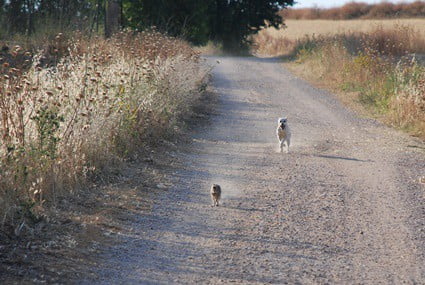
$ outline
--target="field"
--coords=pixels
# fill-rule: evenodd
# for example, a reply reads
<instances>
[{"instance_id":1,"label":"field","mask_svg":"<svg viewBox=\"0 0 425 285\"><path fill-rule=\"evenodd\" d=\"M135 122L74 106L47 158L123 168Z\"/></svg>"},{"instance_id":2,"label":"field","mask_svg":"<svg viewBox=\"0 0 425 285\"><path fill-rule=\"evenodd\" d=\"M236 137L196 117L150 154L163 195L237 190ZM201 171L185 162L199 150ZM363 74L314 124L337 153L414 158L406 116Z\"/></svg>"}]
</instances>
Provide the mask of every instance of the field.
<instances>
[{"instance_id":1,"label":"field","mask_svg":"<svg viewBox=\"0 0 425 285\"><path fill-rule=\"evenodd\" d=\"M331 35L354 32L369 32L381 27L385 29L394 27L394 25L403 26L411 26L418 30L422 36L425 36L425 19L380 19L382 20L374 19L368 19L366 20L286 20L285 23L287 28L279 30L272 28L264 30L259 34L264 33L274 37L287 37L288 39L295 40L300 39L307 35L311 36L316 35Z\"/></svg>"},{"instance_id":2,"label":"field","mask_svg":"<svg viewBox=\"0 0 425 285\"><path fill-rule=\"evenodd\" d=\"M256 47L255 54L262 56L273 56L287 54L291 52L296 42L306 37L326 36L327 37L336 35L356 33L368 33L378 29L391 30L403 27L408 27L414 30L418 37L425 38L425 19L398 19L394 20L384 19L379 20L375 19L369 20L285 20L286 27L282 29L268 28L263 30L253 38ZM421 52L425 52L425 45L424 45Z\"/></svg>"},{"instance_id":3,"label":"field","mask_svg":"<svg viewBox=\"0 0 425 285\"><path fill-rule=\"evenodd\" d=\"M364 19L397 19L420 18L425 18L425 3L422 1L417 1L409 3L402 2L398 3L393 3L385 1L379 3L371 4L353 1L339 7L327 8L321 8L317 7L296 9L290 8L282 10L279 13L284 19L307 20L326 19L324 20L341 20Z\"/></svg>"}]
</instances>

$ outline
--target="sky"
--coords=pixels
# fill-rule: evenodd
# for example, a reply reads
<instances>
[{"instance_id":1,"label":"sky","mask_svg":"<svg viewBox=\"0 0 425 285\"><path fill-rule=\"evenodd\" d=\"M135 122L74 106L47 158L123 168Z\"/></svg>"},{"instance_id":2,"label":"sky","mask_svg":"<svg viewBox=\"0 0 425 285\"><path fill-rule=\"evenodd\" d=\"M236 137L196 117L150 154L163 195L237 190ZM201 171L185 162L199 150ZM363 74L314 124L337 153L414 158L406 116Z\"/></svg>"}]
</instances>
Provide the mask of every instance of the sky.
<instances>
[{"instance_id":1,"label":"sky","mask_svg":"<svg viewBox=\"0 0 425 285\"><path fill-rule=\"evenodd\" d=\"M353 0L296 0L294 1L299 2L292 7L293 8L307 8L311 7L326 8L342 6L343 5L350 2L353 2ZM384 1L380 0L357 0L354 2L363 2L371 4L376 4ZM384 2L398 3L402 3L400 2L408 3L416 1L414 0L406 0L402 1L398 0L395 0L391 1L386 1Z\"/></svg>"}]
</instances>

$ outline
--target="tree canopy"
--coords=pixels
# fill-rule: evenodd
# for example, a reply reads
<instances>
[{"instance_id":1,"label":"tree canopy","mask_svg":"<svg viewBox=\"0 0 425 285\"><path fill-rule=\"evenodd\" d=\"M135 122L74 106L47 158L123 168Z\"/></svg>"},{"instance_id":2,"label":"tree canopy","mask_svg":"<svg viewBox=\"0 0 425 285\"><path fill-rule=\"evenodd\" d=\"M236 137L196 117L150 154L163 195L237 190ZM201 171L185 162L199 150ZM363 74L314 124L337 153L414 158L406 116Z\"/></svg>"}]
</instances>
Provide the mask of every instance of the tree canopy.
<instances>
[{"instance_id":1,"label":"tree canopy","mask_svg":"<svg viewBox=\"0 0 425 285\"><path fill-rule=\"evenodd\" d=\"M226 49L238 49L246 45L247 36L258 31L260 27L268 25L277 27L282 23L282 19L277 12L286 7L294 4L294 0L279 0L275 1L257 0L176 0L172 1L166 0L124 0L124 8L125 24L134 28L141 28L148 27L153 25L173 35L180 35L185 37L196 44L204 43L208 40L221 41Z\"/></svg>"},{"instance_id":2,"label":"tree canopy","mask_svg":"<svg viewBox=\"0 0 425 285\"><path fill-rule=\"evenodd\" d=\"M258 31L260 27L268 25L277 27L281 24L282 19L277 12L286 7L294 4L294 0L277 0L273 1L261 0L75 0L71 1L57 0L0 0L0 19L5 30L0 30L0 33L23 33L30 34L40 29L45 29L47 24L59 28L72 28L82 30L99 31L100 27L104 27L104 21L108 19L108 15L105 11L112 2L120 8L119 22L121 26L141 30L154 26L159 30L174 36L180 36L196 44L202 44L210 40L222 42L225 49L239 49L247 45L247 36Z\"/></svg>"}]
</instances>

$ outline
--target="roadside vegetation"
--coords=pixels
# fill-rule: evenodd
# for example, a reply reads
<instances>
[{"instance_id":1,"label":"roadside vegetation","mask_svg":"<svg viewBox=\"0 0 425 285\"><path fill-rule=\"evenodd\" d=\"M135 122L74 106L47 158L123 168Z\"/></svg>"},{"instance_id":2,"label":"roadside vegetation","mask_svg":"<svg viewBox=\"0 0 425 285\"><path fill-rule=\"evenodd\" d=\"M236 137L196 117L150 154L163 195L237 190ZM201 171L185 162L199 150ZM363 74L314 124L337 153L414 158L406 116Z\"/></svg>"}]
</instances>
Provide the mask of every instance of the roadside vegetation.
<instances>
[{"instance_id":1,"label":"roadside vegetation","mask_svg":"<svg viewBox=\"0 0 425 285\"><path fill-rule=\"evenodd\" d=\"M0 130L2 141L0 152L0 213L2 230L18 235L33 223L48 215L48 210L57 200L82 189L86 182L108 173L121 162L144 150L144 146L153 145L166 138L179 132L185 120L191 116L193 107L198 103L206 84L207 70L199 57L185 41L165 36L153 30L140 33L121 32L109 39L98 37L89 37L76 33L68 37L60 33L40 51L28 51L20 46L4 46L0 58L0 108L1 118Z\"/></svg>"},{"instance_id":2,"label":"roadside vegetation","mask_svg":"<svg viewBox=\"0 0 425 285\"><path fill-rule=\"evenodd\" d=\"M286 56L289 60L288 67L303 76L324 86L343 93L353 101L358 103L375 116L392 126L405 130L411 134L425 139L425 68L423 64L423 55L425 51L425 28L425 20L418 20L414 20L421 25L402 25L394 21L389 25L376 25L365 32L361 32L353 30L340 33L309 34L295 38L285 37L285 30L259 33L254 39L254 53L271 56ZM336 21L328 21L328 27L324 29L330 28L342 23ZM296 25L295 19L289 24Z\"/></svg>"}]
</instances>

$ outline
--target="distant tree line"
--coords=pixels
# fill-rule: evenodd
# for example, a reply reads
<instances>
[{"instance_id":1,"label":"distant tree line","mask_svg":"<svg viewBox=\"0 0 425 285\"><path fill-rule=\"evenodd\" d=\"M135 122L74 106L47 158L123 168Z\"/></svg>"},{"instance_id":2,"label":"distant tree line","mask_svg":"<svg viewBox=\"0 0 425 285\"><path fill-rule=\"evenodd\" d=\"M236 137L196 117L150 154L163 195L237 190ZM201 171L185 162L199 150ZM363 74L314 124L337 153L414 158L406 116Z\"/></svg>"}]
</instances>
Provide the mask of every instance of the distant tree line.
<instances>
[{"instance_id":1,"label":"distant tree line","mask_svg":"<svg viewBox=\"0 0 425 285\"><path fill-rule=\"evenodd\" d=\"M372 19L395 18L425 18L425 1L416 1L411 3L402 3L396 4L387 2L383 2L378 4L369 4L361 2L352 2L339 7L326 9L316 8L291 9L282 10L279 14L286 19L329 19L333 20L356 19Z\"/></svg>"},{"instance_id":2,"label":"distant tree line","mask_svg":"<svg viewBox=\"0 0 425 285\"><path fill-rule=\"evenodd\" d=\"M1 32L11 35L16 34L25 34L30 35L41 29L62 29L73 28L77 29L85 27L90 24L88 20L96 20L96 16L100 17L102 6L97 9L97 5L105 1L95 0L88 1L80 0L0 0L0 18L3 28Z\"/></svg>"},{"instance_id":3,"label":"distant tree line","mask_svg":"<svg viewBox=\"0 0 425 285\"><path fill-rule=\"evenodd\" d=\"M210 40L222 42L226 49L241 48L247 44L247 36L258 31L264 25L279 27L283 19L277 14L281 9L294 4L294 0L277 0L273 1L259 0L0 0L0 19L3 28L0 32L8 35L12 35L17 33L30 35L38 30L47 28L62 29L76 29L94 32L105 32L107 36L119 28L127 27L140 30L154 26L159 30L174 36L180 36L196 44L202 44Z\"/></svg>"}]
</instances>

